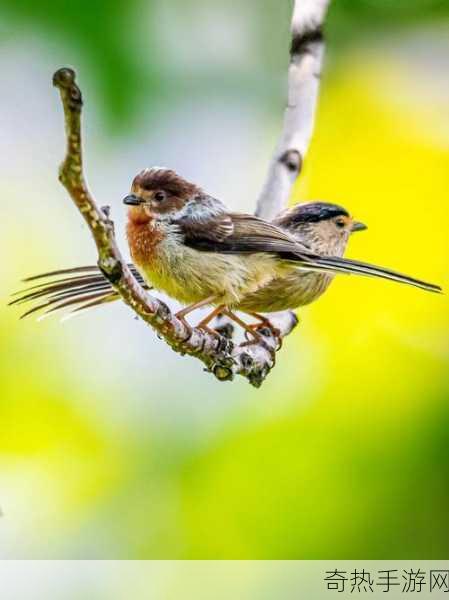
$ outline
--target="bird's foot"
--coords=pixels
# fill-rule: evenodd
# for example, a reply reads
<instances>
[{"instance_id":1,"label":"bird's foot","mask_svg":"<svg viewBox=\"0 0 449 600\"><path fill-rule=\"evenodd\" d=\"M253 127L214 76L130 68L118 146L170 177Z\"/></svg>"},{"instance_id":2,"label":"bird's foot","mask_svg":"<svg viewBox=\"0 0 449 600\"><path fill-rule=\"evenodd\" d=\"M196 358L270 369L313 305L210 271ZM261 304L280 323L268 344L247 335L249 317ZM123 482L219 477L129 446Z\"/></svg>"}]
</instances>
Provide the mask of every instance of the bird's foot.
<instances>
[{"instance_id":1,"label":"bird's foot","mask_svg":"<svg viewBox=\"0 0 449 600\"><path fill-rule=\"evenodd\" d=\"M181 322L186 329L188 333L188 334L185 341L187 341L191 338L193 330L192 326L189 324L185 317L183 313L183 311L178 311L174 316Z\"/></svg>"},{"instance_id":2,"label":"bird's foot","mask_svg":"<svg viewBox=\"0 0 449 600\"><path fill-rule=\"evenodd\" d=\"M280 337L280 330L272 325L268 320L267 323L263 323L253 324L249 325L252 331L257 333L265 337L269 337L271 336L276 337Z\"/></svg>"}]
</instances>

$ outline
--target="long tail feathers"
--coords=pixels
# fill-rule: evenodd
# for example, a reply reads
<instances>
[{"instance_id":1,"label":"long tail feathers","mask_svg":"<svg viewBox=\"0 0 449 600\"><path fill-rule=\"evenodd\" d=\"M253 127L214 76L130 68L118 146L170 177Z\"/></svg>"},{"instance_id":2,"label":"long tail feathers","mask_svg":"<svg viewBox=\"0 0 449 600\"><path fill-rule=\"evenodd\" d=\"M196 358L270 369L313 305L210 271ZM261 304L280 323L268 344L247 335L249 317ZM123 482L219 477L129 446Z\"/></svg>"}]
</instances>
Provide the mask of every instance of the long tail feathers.
<instances>
[{"instance_id":1,"label":"long tail feathers","mask_svg":"<svg viewBox=\"0 0 449 600\"><path fill-rule=\"evenodd\" d=\"M115 301L120 298L103 275L97 266L86 266L54 271L26 278L24 283L39 282L34 285L13 294L14 299L8 305L20 305L24 303L32 303L32 307L22 314L21 318L40 312L40 319L54 313L68 309L68 316L107 303ZM150 289L134 266L130 264L129 266L134 275L145 289Z\"/></svg>"},{"instance_id":2,"label":"long tail feathers","mask_svg":"<svg viewBox=\"0 0 449 600\"><path fill-rule=\"evenodd\" d=\"M390 269L350 259L335 257L314 257L310 262L309 268L319 271L324 271L336 273L357 274L359 275L385 279L420 288L430 292L441 293L442 289L440 286L394 271Z\"/></svg>"},{"instance_id":3,"label":"long tail feathers","mask_svg":"<svg viewBox=\"0 0 449 600\"><path fill-rule=\"evenodd\" d=\"M87 266L68 269L62 269L26 278L23 282L35 284L14 294L10 305L20 305L26 303L33 303L32 307L22 314L21 318L37 313L41 313L40 318L64 310L68 311L67 317L77 314L94 307L118 300L119 296L103 275L97 266ZM441 287L389 269L350 259L335 257L322 257L314 256L309 258L302 254L298 256L290 255L290 259L303 268L322 272L354 274L385 279L420 288L430 292L442 293ZM140 274L131 263L129 267L139 282L145 289L150 289Z\"/></svg>"}]
</instances>

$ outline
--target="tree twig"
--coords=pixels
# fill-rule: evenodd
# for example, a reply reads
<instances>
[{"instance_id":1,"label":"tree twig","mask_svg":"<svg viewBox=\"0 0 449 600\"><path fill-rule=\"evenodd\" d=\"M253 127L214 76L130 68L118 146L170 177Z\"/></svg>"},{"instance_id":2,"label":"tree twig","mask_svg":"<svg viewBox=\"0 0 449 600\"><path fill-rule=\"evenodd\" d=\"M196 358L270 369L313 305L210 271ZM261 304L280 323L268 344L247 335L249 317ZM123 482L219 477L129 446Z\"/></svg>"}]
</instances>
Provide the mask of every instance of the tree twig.
<instances>
[{"instance_id":1,"label":"tree twig","mask_svg":"<svg viewBox=\"0 0 449 600\"><path fill-rule=\"evenodd\" d=\"M330 0L294 0L294 6L291 27L290 65L288 71L288 96L281 135L268 169L267 176L256 204L256 215L270 221L288 205L293 185L300 174L313 131L324 52L324 42L322 28ZM270 320L281 320L296 317L292 311L287 311L270 316ZM234 328L223 316L219 324L219 328Z\"/></svg>"},{"instance_id":2,"label":"tree twig","mask_svg":"<svg viewBox=\"0 0 449 600\"><path fill-rule=\"evenodd\" d=\"M98 253L98 266L125 303L129 305L136 314L149 325L177 352L197 357L219 380L232 380L236 374L244 376L254 387L259 387L274 365L276 352L281 344L281 339L291 331L296 324L296 319L291 317L278 322L279 335L266 331L262 342L236 345L224 336L216 335L197 328L190 329L174 316L165 304L145 291L133 275L126 262L121 255L115 239L114 226L107 213L98 206L88 189L83 174L81 128L82 95L75 81L75 72L68 68L61 68L54 74L53 83L59 89L64 110L67 145L66 155L59 172L59 178L86 221L96 245Z\"/></svg>"},{"instance_id":3,"label":"tree twig","mask_svg":"<svg viewBox=\"0 0 449 600\"><path fill-rule=\"evenodd\" d=\"M330 0L295 0L291 26L292 38L290 53L290 62L288 74L288 100L285 112L282 132L269 167L266 179L257 203L256 214L267 220L271 220L287 205L293 184L300 173L313 130L324 49L322 27Z\"/></svg>"}]
</instances>

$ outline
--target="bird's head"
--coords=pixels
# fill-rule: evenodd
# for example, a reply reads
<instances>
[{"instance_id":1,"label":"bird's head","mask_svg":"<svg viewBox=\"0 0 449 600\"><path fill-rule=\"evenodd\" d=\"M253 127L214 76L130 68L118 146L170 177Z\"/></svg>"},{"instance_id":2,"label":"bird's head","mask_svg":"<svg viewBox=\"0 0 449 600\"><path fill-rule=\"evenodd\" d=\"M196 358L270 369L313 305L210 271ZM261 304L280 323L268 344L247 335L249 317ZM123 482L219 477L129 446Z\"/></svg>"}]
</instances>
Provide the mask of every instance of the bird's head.
<instances>
[{"instance_id":1,"label":"bird's head","mask_svg":"<svg viewBox=\"0 0 449 600\"><path fill-rule=\"evenodd\" d=\"M284 211L275 219L275 223L311 246L312 250L324 255L335 256L342 256L344 252L349 238L352 233L367 229L366 225L353 219L345 209L339 205L323 202L309 202L311 203L298 204Z\"/></svg>"},{"instance_id":2,"label":"bird's head","mask_svg":"<svg viewBox=\"0 0 449 600\"><path fill-rule=\"evenodd\" d=\"M129 219L140 224L155 219L174 216L181 211L190 200L201 192L200 188L184 179L172 170L157 167L143 170L134 178L131 188L131 193L124 198L123 202L129 206Z\"/></svg>"}]
</instances>

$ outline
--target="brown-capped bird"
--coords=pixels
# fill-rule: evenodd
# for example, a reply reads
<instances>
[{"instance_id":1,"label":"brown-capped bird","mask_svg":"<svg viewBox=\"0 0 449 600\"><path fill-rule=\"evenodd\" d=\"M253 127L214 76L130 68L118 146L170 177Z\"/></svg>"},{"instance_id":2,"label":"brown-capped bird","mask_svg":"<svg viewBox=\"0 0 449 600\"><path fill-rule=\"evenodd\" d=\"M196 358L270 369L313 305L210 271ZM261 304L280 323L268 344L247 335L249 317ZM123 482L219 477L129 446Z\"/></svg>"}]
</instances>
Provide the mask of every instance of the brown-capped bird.
<instances>
[{"instance_id":1,"label":"brown-capped bird","mask_svg":"<svg viewBox=\"0 0 449 600\"><path fill-rule=\"evenodd\" d=\"M238 310L251 314L292 309L312 302L326 290L335 274L344 273L364 275L392 280L435 292L441 292L441 287L381 267L342 258L351 232L367 228L362 224L353 220L345 209L337 205L321 202L298 205L283 212L271 223L251 215L229 212L222 203L168 169L155 168L144 170L134 178L130 194L123 200L128 209L127 235L132 258L137 268L131 267L141 283L163 291L187 306L177 314L182 320L190 311L209 304L216 307L199 325L205 327L217 313L223 312L235 319L233 311ZM32 308L24 316L43 308L50 312L68 307L78 311L120 298L95 266L61 270L31 278L27 281L62 275L67 277L40 284L18 297L13 303L44 299L44 303Z\"/></svg>"}]
</instances>

